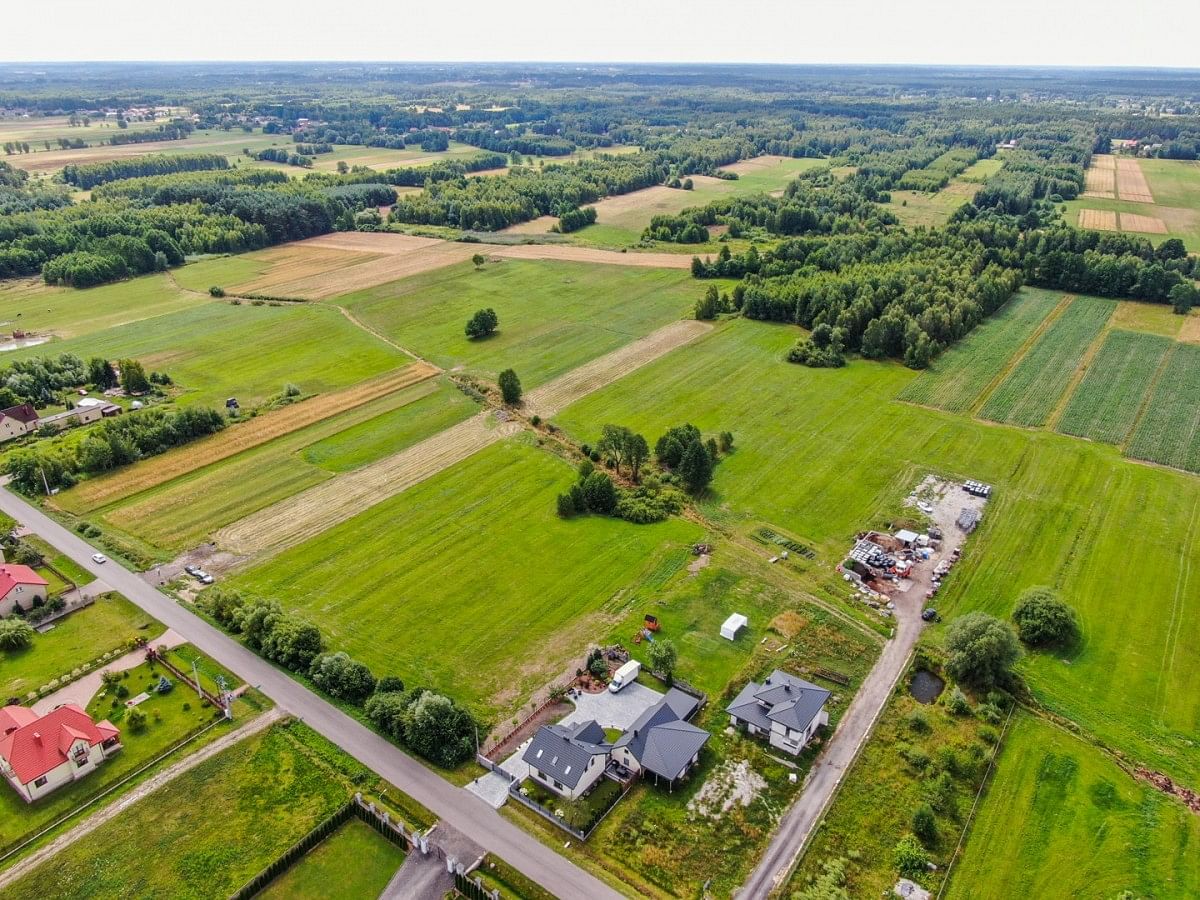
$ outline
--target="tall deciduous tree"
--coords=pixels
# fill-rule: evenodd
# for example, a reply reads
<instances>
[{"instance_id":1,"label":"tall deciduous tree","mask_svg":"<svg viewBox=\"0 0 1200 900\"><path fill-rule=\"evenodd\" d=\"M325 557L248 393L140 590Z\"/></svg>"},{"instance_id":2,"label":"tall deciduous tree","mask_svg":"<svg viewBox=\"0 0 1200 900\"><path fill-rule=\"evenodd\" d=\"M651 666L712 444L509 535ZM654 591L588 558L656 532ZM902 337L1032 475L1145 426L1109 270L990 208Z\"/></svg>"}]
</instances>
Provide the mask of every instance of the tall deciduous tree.
<instances>
[{"instance_id":1,"label":"tall deciduous tree","mask_svg":"<svg viewBox=\"0 0 1200 900\"><path fill-rule=\"evenodd\" d=\"M522 389L520 381L514 370L510 368L499 373L498 382L503 400L506 404L514 405L520 402L522 395Z\"/></svg>"}]
</instances>

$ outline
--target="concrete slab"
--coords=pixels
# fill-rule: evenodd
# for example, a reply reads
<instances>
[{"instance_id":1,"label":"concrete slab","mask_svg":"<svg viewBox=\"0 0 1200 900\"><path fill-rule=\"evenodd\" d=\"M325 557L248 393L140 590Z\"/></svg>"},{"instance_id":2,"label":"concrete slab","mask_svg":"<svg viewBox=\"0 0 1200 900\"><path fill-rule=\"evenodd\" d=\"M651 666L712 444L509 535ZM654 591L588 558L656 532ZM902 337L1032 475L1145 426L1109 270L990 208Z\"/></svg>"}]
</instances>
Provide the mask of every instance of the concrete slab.
<instances>
[{"instance_id":1,"label":"concrete slab","mask_svg":"<svg viewBox=\"0 0 1200 900\"><path fill-rule=\"evenodd\" d=\"M499 809L507 801L510 779L504 775L496 772L487 772L486 774L468 784L465 788L482 799L495 809Z\"/></svg>"}]
</instances>

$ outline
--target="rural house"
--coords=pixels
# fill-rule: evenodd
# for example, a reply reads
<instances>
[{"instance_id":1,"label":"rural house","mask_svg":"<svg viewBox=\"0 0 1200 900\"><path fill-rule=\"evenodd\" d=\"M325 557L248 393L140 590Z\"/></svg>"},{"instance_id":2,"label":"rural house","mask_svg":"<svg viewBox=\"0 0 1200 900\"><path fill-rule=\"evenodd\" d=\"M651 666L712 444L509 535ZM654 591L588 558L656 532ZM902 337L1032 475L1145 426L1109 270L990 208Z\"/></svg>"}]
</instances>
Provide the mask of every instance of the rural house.
<instances>
[{"instance_id":1,"label":"rural house","mask_svg":"<svg viewBox=\"0 0 1200 900\"><path fill-rule=\"evenodd\" d=\"M32 802L71 782L87 775L121 748L118 729L106 720L96 723L76 704L63 704L42 717L27 707L9 706L0 709L0 771L26 802Z\"/></svg>"},{"instance_id":2,"label":"rural house","mask_svg":"<svg viewBox=\"0 0 1200 900\"><path fill-rule=\"evenodd\" d=\"M24 611L30 610L38 603L45 603L48 595L48 582L29 566L18 564L0 563L0 618L7 616L18 608Z\"/></svg>"},{"instance_id":3,"label":"rural house","mask_svg":"<svg viewBox=\"0 0 1200 900\"><path fill-rule=\"evenodd\" d=\"M824 707L830 695L829 691L777 669L761 684L749 682L727 708L732 724L745 728L751 734L768 733L770 745L797 756L808 743L818 727L828 724L828 714Z\"/></svg>"},{"instance_id":4,"label":"rural house","mask_svg":"<svg viewBox=\"0 0 1200 900\"><path fill-rule=\"evenodd\" d=\"M0 441L5 441L31 433L37 428L39 419L38 414L31 404L26 403L0 410Z\"/></svg>"},{"instance_id":5,"label":"rural house","mask_svg":"<svg viewBox=\"0 0 1200 900\"><path fill-rule=\"evenodd\" d=\"M602 775L606 767L611 746L606 741L603 728L593 719L579 724L542 726L535 734L522 758L529 767L532 778L570 801L582 797Z\"/></svg>"},{"instance_id":6,"label":"rural house","mask_svg":"<svg viewBox=\"0 0 1200 900\"><path fill-rule=\"evenodd\" d=\"M39 419L37 423L38 427L48 426L60 429L90 423L121 414L122 408L116 404L94 398L82 398L74 408Z\"/></svg>"},{"instance_id":7,"label":"rural house","mask_svg":"<svg viewBox=\"0 0 1200 900\"><path fill-rule=\"evenodd\" d=\"M672 786L692 769L698 761L700 751L710 737L709 733L687 722L699 706L699 701L694 697L673 687L660 701L645 711L613 745L612 759L632 772L654 774L656 783L662 780Z\"/></svg>"}]
</instances>

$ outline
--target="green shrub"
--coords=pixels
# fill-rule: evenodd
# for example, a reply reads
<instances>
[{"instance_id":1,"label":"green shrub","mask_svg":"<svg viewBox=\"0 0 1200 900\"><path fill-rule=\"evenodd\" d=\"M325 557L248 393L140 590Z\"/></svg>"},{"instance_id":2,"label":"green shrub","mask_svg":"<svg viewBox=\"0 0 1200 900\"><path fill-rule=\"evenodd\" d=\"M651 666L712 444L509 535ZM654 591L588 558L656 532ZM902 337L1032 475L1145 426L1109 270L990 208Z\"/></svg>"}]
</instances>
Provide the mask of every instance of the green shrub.
<instances>
[{"instance_id":1,"label":"green shrub","mask_svg":"<svg viewBox=\"0 0 1200 900\"><path fill-rule=\"evenodd\" d=\"M931 732L932 728L929 719L924 710L920 709L914 709L905 718L906 723L910 730L919 734L927 734Z\"/></svg>"},{"instance_id":2,"label":"green shrub","mask_svg":"<svg viewBox=\"0 0 1200 900\"><path fill-rule=\"evenodd\" d=\"M972 709L969 700L956 685L945 700L945 706L950 713L957 716L962 716L971 715Z\"/></svg>"},{"instance_id":3,"label":"green shrub","mask_svg":"<svg viewBox=\"0 0 1200 900\"><path fill-rule=\"evenodd\" d=\"M901 875L914 879L922 877L928 873L929 855L912 834L903 837L895 846L893 856L895 866Z\"/></svg>"},{"instance_id":4,"label":"green shrub","mask_svg":"<svg viewBox=\"0 0 1200 900\"><path fill-rule=\"evenodd\" d=\"M925 803L921 803L913 813L912 822L913 832L926 847L934 846L938 836L935 816L931 807Z\"/></svg>"}]
</instances>

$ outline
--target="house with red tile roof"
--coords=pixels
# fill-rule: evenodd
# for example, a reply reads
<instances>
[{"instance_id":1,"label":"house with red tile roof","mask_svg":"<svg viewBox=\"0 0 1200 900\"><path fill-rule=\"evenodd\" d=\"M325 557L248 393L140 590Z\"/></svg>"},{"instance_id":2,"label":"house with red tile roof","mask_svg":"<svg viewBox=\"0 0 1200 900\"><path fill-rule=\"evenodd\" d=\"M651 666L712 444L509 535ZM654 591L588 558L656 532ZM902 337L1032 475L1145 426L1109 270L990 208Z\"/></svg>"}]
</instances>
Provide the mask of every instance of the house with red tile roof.
<instances>
[{"instance_id":1,"label":"house with red tile roof","mask_svg":"<svg viewBox=\"0 0 1200 900\"><path fill-rule=\"evenodd\" d=\"M74 704L63 704L42 717L27 707L9 706L0 709L0 772L26 802L32 802L88 774L122 748L118 729L106 720L97 723L80 707Z\"/></svg>"},{"instance_id":2,"label":"house with red tile roof","mask_svg":"<svg viewBox=\"0 0 1200 900\"><path fill-rule=\"evenodd\" d=\"M0 442L31 433L38 427L39 415L31 404L26 403L0 410Z\"/></svg>"},{"instance_id":3,"label":"house with red tile roof","mask_svg":"<svg viewBox=\"0 0 1200 900\"><path fill-rule=\"evenodd\" d=\"M19 564L0 563L0 618L10 615L17 608L27 611L33 608L39 600L42 604L47 600L49 582L28 566Z\"/></svg>"}]
</instances>

